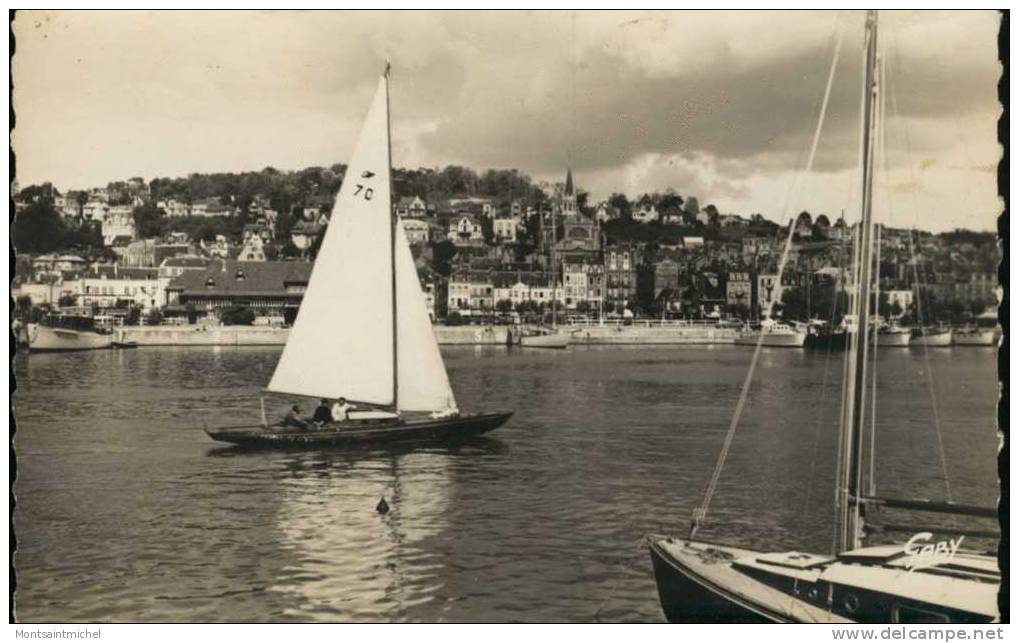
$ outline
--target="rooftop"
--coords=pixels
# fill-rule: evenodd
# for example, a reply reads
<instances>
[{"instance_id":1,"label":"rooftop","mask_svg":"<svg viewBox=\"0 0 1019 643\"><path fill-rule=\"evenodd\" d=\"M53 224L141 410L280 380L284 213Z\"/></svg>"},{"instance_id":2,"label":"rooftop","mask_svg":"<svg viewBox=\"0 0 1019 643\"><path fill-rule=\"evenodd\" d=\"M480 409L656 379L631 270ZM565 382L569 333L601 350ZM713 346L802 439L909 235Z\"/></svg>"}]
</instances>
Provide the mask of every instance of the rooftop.
<instances>
[{"instance_id":1,"label":"rooftop","mask_svg":"<svg viewBox=\"0 0 1019 643\"><path fill-rule=\"evenodd\" d=\"M186 271L171 281L169 288L182 291L183 294L252 295L279 295L285 293L288 284L307 284L311 273L312 263L295 261L276 261L254 262L228 260L226 261L215 261L205 270Z\"/></svg>"}]
</instances>

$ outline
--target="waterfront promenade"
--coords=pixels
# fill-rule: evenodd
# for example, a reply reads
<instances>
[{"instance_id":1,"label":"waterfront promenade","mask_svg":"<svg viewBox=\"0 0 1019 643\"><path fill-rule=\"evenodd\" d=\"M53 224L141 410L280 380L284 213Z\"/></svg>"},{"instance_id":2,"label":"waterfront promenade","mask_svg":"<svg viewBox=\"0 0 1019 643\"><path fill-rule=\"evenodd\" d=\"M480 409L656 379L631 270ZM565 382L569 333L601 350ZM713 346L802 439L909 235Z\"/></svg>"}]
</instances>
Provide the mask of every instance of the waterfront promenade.
<instances>
[{"instance_id":1,"label":"waterfront promenade","mask_svg":"<svg viewBox=\"0 0 1019 643\"><path fill-rule=\"evenodd\" d=\"M564 326L564 330L571 333L573 344L608 345L618 344L641 345L732 344L738 334L737 330L712 326L677 323L637 322L631 325L599 324ZM178 326L132 326L119 328L116 332L117 342L135 342L140 346L248 346L285 344L289 332L287 328L260 326L224 326L199 324ZM434 331L441 345L505 345L514 343L523 328L519 326L477 325L452 326L434 325Z\"/></svg>"}]
</instances>

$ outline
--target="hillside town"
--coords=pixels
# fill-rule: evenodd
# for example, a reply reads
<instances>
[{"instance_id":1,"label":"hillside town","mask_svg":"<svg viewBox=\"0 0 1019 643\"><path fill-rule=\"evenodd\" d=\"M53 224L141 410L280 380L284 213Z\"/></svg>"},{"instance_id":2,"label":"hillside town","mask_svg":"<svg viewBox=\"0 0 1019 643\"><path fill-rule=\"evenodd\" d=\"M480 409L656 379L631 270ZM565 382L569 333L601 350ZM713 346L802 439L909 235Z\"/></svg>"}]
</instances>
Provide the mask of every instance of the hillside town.
<instances>
[{"instance_id":1,"label":"hillside town","mask_svg":"<svg viewBox=\"0 0 1019 643\"><path fill-rule=\"evenodd\" d=\"M789 258L779 285L779 264L789 230L761 215L725 213L674 191L630 197L620 194L592 204L567 169L562 183L533 182L519 172L490 170L482 175L453 165L442 170L394 171L393 208L411 244L431 319L445 324L547 322L555 301L560 321L658 319L759 321L775 297L774 315L788 319L837 319L844 313L854 229L842 215L803 212L796 218ZM246 174L192 175L184 179L132 179L86 190L62 192L50 184L14 188L16 273L11 287L20 320L34 321L52 311L77 311L116 325L207 324L287 326L293 322L345 168L337 165L284 173L271 168ZM881 314L915 323L964 322L995 304L999 250L993 234L959 230L944 234L883 228L880 247Z\"/></svg>"}]
</instances>

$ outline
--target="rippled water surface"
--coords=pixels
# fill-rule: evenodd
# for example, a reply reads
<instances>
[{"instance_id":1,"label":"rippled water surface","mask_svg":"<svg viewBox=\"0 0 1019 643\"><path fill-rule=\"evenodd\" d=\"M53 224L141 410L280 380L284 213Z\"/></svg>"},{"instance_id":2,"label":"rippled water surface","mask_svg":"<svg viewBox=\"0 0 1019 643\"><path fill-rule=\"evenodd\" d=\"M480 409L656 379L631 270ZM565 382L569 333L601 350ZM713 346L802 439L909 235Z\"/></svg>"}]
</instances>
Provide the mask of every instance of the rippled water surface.
<instances>
[{"instance_id":1,"label":"rippled water surface","mask_svg":"<svg viewBox=\"0 0 1019 643\"><path fill-rule=\"evenodd\" d=\"M200 427L256 421L259 395L277 361L278 348L162 348L17 357L17 616L22 621L662 621L643 534L684 531L711 474L752 353L741 347L591 348L558 352L496 349L443 349L459 403L466 410L515 410L515 418L488 438L458 448L376 451L241 452L209 441ZM827 551L830 546L840 358L786 349L766 349L702 536L752 547ZM901 349L881 356L876 470L879 490L891 495L945 498L934 418L941 424L951 490L956 501L992 504L997 496L994 351L986 348L933 349L927 363L921 350ZM283 413L287 400L268 398L270 413ZM393 509L382 517L374 508L383 495ZM938 396L933 407L927 381L929 367Z\"/></svg>"}]
</instances>

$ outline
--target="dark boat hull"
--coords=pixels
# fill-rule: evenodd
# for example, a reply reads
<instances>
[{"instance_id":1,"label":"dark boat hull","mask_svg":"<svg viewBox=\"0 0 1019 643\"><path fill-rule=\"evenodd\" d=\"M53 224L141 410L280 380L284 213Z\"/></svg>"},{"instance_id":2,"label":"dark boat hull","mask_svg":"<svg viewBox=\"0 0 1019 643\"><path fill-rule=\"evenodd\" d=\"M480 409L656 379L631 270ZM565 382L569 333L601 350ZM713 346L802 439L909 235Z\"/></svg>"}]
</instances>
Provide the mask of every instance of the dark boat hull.
<instances>
[{"instance_id":1,"label":"dark boat hull","mask_svg":"<svg viewBox=\"0 0 1019 643\"><path fill-rule=\"evenodd\" d=\"M222 429L206 429L206 433L215 440L250 447L301 447L305 448L367 445L371 444L440 443L470 439L498 428L511 417L512 413L462 415L458 417L438 420L350 423L337 428L313 429L306 430L288 427L241 427Z\"/></svg>"},{"instance_id":2,"label":"dark boat hull","mask_svg":"<svg viewBox=\"0 0 1019 643\"><path fill-rule=\"evenodd\" d=\"M835 351L841 351L846 350L849 346L848 332L822 332L820 333L809 333L806 339L805 347L812 350Z\"/></svg>"},{"instance_id":3,"label":"dark boat hull","mask_svg":"<svg viewBox=\"0 0 1019 643\"><path fill-rule=\"evenodd\" d=\"M726 593L724 589L713 584L709 580L678 564L651 539L648 543L660 600L665 618L672 623L749 623L782 622L779 618L769 617L766 612L744 604Z\"/></svg>"},{"instance_id":4,"label":"dark boat hull","mask_svg":"<svg viewBox=\"0 0 1019 643\"><path fill-rule=\"evenodd\" d=\"M864 547L835 555L813 554L795 551L763 552L700 541L651 535L647 538L665 618L672 622L924 623L985 623L997 619L997 598L1000 585L996 560L985 553L958 551L946 564L913 569L912 554L899 544Z\"/></svg>"}]
</instances>

